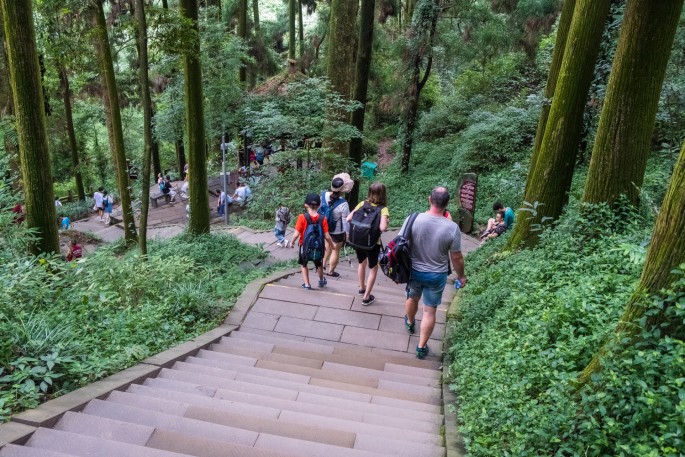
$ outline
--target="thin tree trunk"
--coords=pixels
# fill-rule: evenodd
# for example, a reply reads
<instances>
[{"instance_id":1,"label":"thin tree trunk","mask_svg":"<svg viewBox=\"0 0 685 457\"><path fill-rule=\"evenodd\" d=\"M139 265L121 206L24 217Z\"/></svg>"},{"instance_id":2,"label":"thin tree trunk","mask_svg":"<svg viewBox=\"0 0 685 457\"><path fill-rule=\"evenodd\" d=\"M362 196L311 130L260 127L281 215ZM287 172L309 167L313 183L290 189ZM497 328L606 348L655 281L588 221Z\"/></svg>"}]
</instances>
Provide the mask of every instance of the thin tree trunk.
<instances>
[{"instance_id":1,"label":"thin tree trunk","mask_svg":"<svg viewBox=\"0 0 685 457\"><path fill-rule=\"evenodd\" d=\"M139 75L141 91L141 102L143 106L144 124L143 128L144 140L143 168L141 177L142 193L142 201L140 219L139 241L141 253L144 257L147 255L147 229L150 198L150 177L152 157L153 140L152 129L152 103L149 84L148 61L148 38L147 25L144 4L144 0L136 0L136 7L135 12L137 23L137 32L139 56Z\"/></svg>"},{"instance_id":2,"label":"thin tree trunk","mask_svg":"<svg viewBox=\"0 0 685 457\"><path fill-rule=\"evenodd\" d=\"M0 76L0 86L2 93L6 95L6 102L0 105L0 111L3 115L14 116L13 98L12 89L10 82L9 69L9 61L6 46L2 45L0 50L2 54L4 72ZM9 160L10 176L19 176L21 173L19 161L19 155L16 144L11 140L9 135L5 135L3 144L5 152ZM0 37L5 43L2 11L0 8ZM13 182L13 186L18 189L21 181L18 179Z\"/></svg>"},{"instance_id":3,"label":"thin tree trunk","mask_svg":"<svg viewBox=\"0 0 685 457\"><path fill-rule=\"evenodd\" d=\"M295 25L296 15L296 0L289 0L289 34L288 57L289 59L294 60L296 59L296 29Z\"/></svg>"},{"instance_id":4,"label":"thin tree trunk","mask_svg":"<svg viewBox=\"0 0 685 457\"><path fill-rule=\"evenodd\" d=\"M175 147L178 167L181 174L182 174L186 164L186 160L184 143L182 138L175 140Z\"/></svg>"},{"instance_id":5,"label":"thin tree trunk","mask_svg":"<svg viewBox=\"0 0 685 457\"><path fill-rule=\"evenodd\" d=\"M375 7L375 0L362 0L361 4L360 21L360 32L358 42L358 47L355 73L354 100L361 102L361 107L353 111L351 115L351 124L357 128L362 133L364 129L365 107L367 99L369 76L372 57ZM362 137L351 139L349 147L349 157L353 161L357 168L361 168L362 158ZM350 197L350 205L356 205L359 200L359 181L356 179Z\"/></svg>"},{"instance_id":6,"label":"thin tree trunk","mask_svg":"<svg viewBox=\"0 0 685 457\"><path fill-rule=\"evenodd\" d=\"M555 92L563 59L567 41L568 34L570 29L576 2L576 0L565 0L563 5L557 30L557 34L545 92L545 100L541 111L535 139L535 143L532 156L529 170L534 170L544 136L551 105ZM529 181L533 173L529 173L527 180ZM530 184L527 182L526 187Z\"/></svg>"},{"instance_id":7,"label":"thin tree trunk","mask_svg":"<svg viewBox=\"0 0 685 457\"><path fill-rule=\"evenodd\" d=\"M550 220L558 219L567 200L573 176L575 161L579 145L582 126L582 119L605 24L610 10L611 0L578 0L571 25L558 81L543 140L536 162L535 168L530 170L524 201L534 205L539 204L533 214L523 210L518 212L508 246L513 249L523 243L532 246L537 242L540 225Z\"/></svg>"},{"instance_id":8,"label":"thin tree trunk","mask_svg":"<svg viewBox=\"0 0 685 457\"><path fill-rule=\"evenodd\" d=\"M405 113L404 129L402 142L403 146L401 165L401 173L408 173L413 145L413 139L418 113L420 94L430 74L432 65L432 51L440 10L440 0L420 0L419 7L413 11L417 17L412 19L413 37L410 41L411 56L410 78L407 93L407 103ZM428 58L423 78L421 78L421 66L424 58Z\"/></svg>"},{"instance_id":9,"label":"thin tree trunk","mask_svg":"<svg viewBox=\"0 0 685 457\"><path fill-rule=\"evenodd\" d=\"M603 105L590 165L583 200L588 203L613 202L622 194L626 195L630 203L637 207L646 167L662 87L675 35L683 5L683 0L631 0L627 5L617 49Z\"/></svg>"},{"instance_id":10,"label":"thin tree trunk","mask_svg":"<svg viewBox=\"0 0 685 457\"><path fill-rule=\"evenodd\" d=\"M299 56L301 60L305 52L304 45L304 36L303 15L303 11L302 0L298 0L299 13L298 15L299 25L298 29L299 39Z\"/></svg>"},{"instance_id":11,"label":"thin tree trunk","mask_svg":"<svg viewBox=\"0 0 685 457\"><path fill-rule=\"evenodd\" d=\"M260 35L260 30L261 32L260 26L259 5L259 0L252 0L253 16L255 34L258 36Z\"/></svg>"},{"instance_id":12,"label":"thin tree trunk","mask_svg":"<svg viewBox=\"0 0 685 457\"><path fill-rule=\"evenodd\" d=\"M57 221L52 190L52 179L40 71L37 53L31 0L1 0L0 5L2 12L5 36L5 44L8 57L10 81L14 102L16 126L18 137L22 179L25 196L26 224L38 231L38 239L30 247L32 254L59 252L59 239L57 229Z\"/></svg>"},{"instance_id":13,"label":"thin tree trunk","mask_svg":"<svg viewBox=\"0 0 685 457\"><path fill-rule=\"evenodd\" d=\"M102 0L97 0L93 11L96 24L94 38L100 62L102 77L105 88L105 105L110 129L110 140L118 187L120 195L125 240L130 243L137 242L137 235L134 216L131 201L131 190L129 185L128 170L126 158L118 93L103 8Z\"/></svg>"},{"instance_id":14,"label":"thin tree trunk","mask_svg":"<svg viewBox=\"0 0 685 457\"><path fill-rule=\"evenodd\" d=\"M200 46L199 35L196 35L191 47L185 54L183 58L185 89L185 107L189 154L188 153L189 175L190 209L190 218L188 228L189 233L197 235L209 232L210 217L207 184L206 154L202 75L200 59ZM198 32L198 13L196 0L180 0L181 16L191 20L193 29ZM246 6L246 0L242 3Z\"/></svg>"},{"instance_id":15,"label":"thin tree trunk","mask_svg":"<svg viewBox=\"0 0 685 457\"><path fill-rule=\"evenodd\" d=\"M73 117L71 101L71 94L68 76L66 68L63 65L60 69L59 74L62 89L65 111L66 125L69 141L72 159L72 163L77 191L78 197L80 201L85 200L85 191L82 176L80 169L80 163L78 151L78 147L75 132L73 121Z\"/></svg>"},{"instance_id":16,"label":"thin tree trunk","mask_svg":"<svg viewBox=\"0 0 685 457\"><path fill-rule=\"evenodd\" d=\"M676 277L673 271L685 262L685 218L681 215L685 214L685 145L684 145L673 173L670 184L659 213L647 256L639 283L618 323L613 339L620 340L626 336L633 338L637 337L640 329L636 324L637 320L644 316L650 295L657 294L671 284ZM669 320L666 314L667 309L663 309L657 314L650 316L646 321L648 326L659 325L663 337L674 336L682 339L684 335L673 335L672 329L676 327L669 325ZM594 357L579 377L577 384L582 385L590 381L591 375L601 369L601 360L606 352L603 347ZM667 305L673 306L674 302Z\"/></svg>"},{"instance_id":17,"label":"thin tree trunk","mask_svg":"<svg viewBox=\"0 0 685 457\"><path fill-rule=\"evenodd\" d=\"M244 43L247 43L247 0L239 0L239 7L238 30L238 36L242 39ZM246 84L247 78L246 67L243 62L240 67L239 72L239 79L242 84ZM181 4L182 3L188 4L188 2L193 0L181 0Z\"/></svg>"}]
</instances>

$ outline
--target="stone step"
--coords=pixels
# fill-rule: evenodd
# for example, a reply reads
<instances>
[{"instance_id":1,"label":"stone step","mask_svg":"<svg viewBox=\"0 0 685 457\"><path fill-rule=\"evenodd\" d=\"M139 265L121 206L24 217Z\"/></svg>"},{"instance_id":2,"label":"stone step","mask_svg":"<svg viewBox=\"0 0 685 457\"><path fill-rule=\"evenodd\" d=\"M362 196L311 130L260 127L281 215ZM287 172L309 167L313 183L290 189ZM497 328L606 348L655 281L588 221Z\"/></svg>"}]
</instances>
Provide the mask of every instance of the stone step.
<instances>
[{"instance_id":1,"label":"stone step","mask_svg":"<svg viewBox=\"0 0 685 457\"><path fill-rule=\"evenodd\" d=\"M432 431L432 424L441 424L444 420L435 407L422 409L422 405L417 406L413 403L408 402L395 406L386 406L371 402L372 398L339 398L319 393L289 390L284 388L232 381L224 382L218 377L206 376L204 382L221 384L226 387L208 387L197 383L197 378L193 378L191 373L171 370L166 370L165 375L170 377L150 379L146 380L144 386L156 390L165 390L188 396L207 396L236 401L242 398L253 398L263 406L287 408L283 405L293 405L293 410L315 414L320 406L322 412L337 411L328 415L345 419L362 416L362 421L372 423L387 424L395 418L403 428L408 423L420 422L428 426L420 431Z\"/></svg>"},{"instance_id":2,"label":"stone step","mask_svg":"<svg viewBox=\"0 0 685 457\"><path fill-rule=\"evenodd\" d=\"M327 285L319 291L354 297L359 297L358 292L359 288L358 281L342 277L336 278L325 276L327 281ZM403 286L399 286L392 283L392 285L381 282L374 285L372 292L375 296L384 295L391 297L399 303L403 303L406 298L406 294ZM290 287L296 289L301 288L302 281L301 277L292 277L280 280L274 284L278 286Z\"/></svg>"},{"instance_id":3,"label":"stone step","mask_svg":"<svg viewBox=\"0 0 685 457\"><path fill-rule=\"evenodd\" d=\"M298 359L312 359L324 362L331 362L367 368L411 376L439 380L441 376L441 370L426 367L426 363L413 357L395 357L391 355L374 353L366 351L348 350L341 348L336 351L334 349L326 352L312 351L301 348L306 346L288 342L279 344L259 342L250 337L244 338L240 332L233 332L231 336L222 338L215 346L215 350L240 355L254 357L257 353L275 356L275 355L292 356Z\"/></svg>"},{"instance_id":4,"label":"stone step","mask_svg":"<svg viewBox=\"0 0 685 457\"><path fill-rule=\"evenodd\" d=\"M324 361L319 358L306 358L292 355L288 355L277 353L254 351L250 351L246 349L236 348L227 341L223 341L218 344L214 344L208 348L212 351L230 354L241 354L262 361L285 363L305 367L319 369L323 371L330 371L343 374L356 374L377 379L383 379L428 387L439 388L439 375L436 371L435 376L431 379L424 376L419 377L401 373L384 371L384 364L379 368L360 367L356 366L352 363L345 363L341 364L330 360ZM346 362L353 362L353 360L347 359ZM227 338L224 340L231 340Z\"/></svg>"},{"instance_id":5,"label":"stone step","mask_svg":"<svg viewBox=\"0 0 685 457\"><path fill-rule=\"evenodd\" d=\"M258 433L254 432L205 422L173 415L155 412L126 405L96 399L91 401L84 409L83 413L157 428L169 431L182 433L193 436L248 446L252 446L257 438Z\"/></svg>"},{"instance_id":6,"label":"stone step","mask_svg":"<svg viewBox=\"0 0 685 457\"><path fill-rule=\"evenodd\" d=\"M154 427L129 423L117 420L92 416L87 414L73 412L69 411L63 415L53 429L73 433L141 446L145 446L150 437L154 431Z\"/></svg>"},{"instance_id":7,"label":"stone step","mask_svg":"<svg viewBox=\"0 0 685 457\"><path fill-rule=\"evenodd\" d=\"M0 449L0 457L67 457L74 456L74 454L69 454L49 451L44 449L35 448L10 444L8 444Z\"/></svg>"},{"instance_id":8,"label":"stone step","mask_svg":"<svg viewBox=\"0 0 685 457\"><path fill-rule=\"evenodd\" d=\"M375 388L378 384L379 380L374 378L326 372L322 370L308 367L270 361L265 361L257 360L255 367L238 366L234 365L223 357L232 357L231 355L213 351L203 350L197 353L197 357L190 357L185 360L189 363L195 363L218 367L243 373L255 374L270 377L274 374L267 371L277 372L277 376L281 377L285 374L292 374L300 376L299 382L309 383L313 378L333 380L350 384Z\"/></svg>"},{"instance_id":9,"label":"stone step","mask_svg":"<svg viewBox=\"0 0 685 457\"><path fill-rule=\"evenodd\" d=\"M252 457L295 457L294 454L285 454L280 452L235 445L230 444L222 441L198 438L175 432L171 432L163 430L155 430L148 444L149 447L177 452L184 452L199 457L225 457L229 456Z\"/></svg>"},{"instance_id":10,"label":"stone step","mask_svg":"<svg viewBox=\"0 0 685 457\"><path fill-rule=\"evenodd\" d=\"M379 454L384 455L394 455L418 457L442 457L444 454L444 449L439 447L418 445L410 447L407 451L403 451L399 453L390 449L386 452L380 452L377 450L369 451L364 448L383 447L374 444L375 437L368 435L368 439L356 441L354 449L350 449L309 442L304 442L282 437L276 437L265 434L259 437L254 447L290 453L301 456L310 457L378 457ZM384 443L390 444L391 440L383 440L379 438Z\"/></svg>"},{"instance_id":11,"label":"stone step","mask_svg":"<svg viewBox=\"0 0 685 457\"><path fill-rule=\"evenodd\" d=\"M60 452L75 456L86 457L188 457L188 454L183 454L104 439L92 437L75 433L43 428L39 428L33 434L25 446L55 452Z\"/></svg>"},{"instance_id":12,"label":"stone step","mask_svg":"<svg viewBox=\"0 0 685 457\"><path fill-rule=\"evenodd\" d=\"M408 415L409 419L400 419L394 415L403 410L393 409L384 415L382 409L376 407L376 414L360 410L359 405L353 405L343 408L299 401L287 400L256 394L249 394L222 389L217 389L213 397L209 397L201 394L194 395L187 393L188 388L183 392L135 384L128 387L127 391L133 394L167 400L171 400L203 407L213 408L234 411L243 411L246 405L253 407L260 406L275 411L275 418L282 411L288 411L299 412L319 416L329 417L385 426L419 431L433 434L442 422L442 417L418 411ZM350 403L345 400L344 404Z\"/></svg>"},{"instance_id":13,"label":"stone step","mask_svg":"<svg viewBox=\"0 0 685 457\"><path fill-rule=\"evenodd\" d=\"M369 390L365 392L352 391L333 386L305 384L245 374L239 374L234 381L225 377L225 370L180 362L177 362L172 369L163 369L158 375L163 378L198 384L208 387L223 388L245 392L276 396L280 398L295 400L302 392L310 393L342 400L381 404L398 408L425 411L431 413L441 413L434 398L427 398L416 399L416 396L404 396L404 398L386 397L383 391Z\"/></svg>"},{"instance_id":14,"label":"stone step","mask_svg":"<svg viewBox=\"0 0 685 457\"><path fill-rule=\"evenodd\" d=\"M305 353L331 354L341 355L382 363L391 362L396 364L429 369L437 369L442 365L438 362L433 360L419 360L412 354L396 352L391 355L385 352L375 353L368 350L353 348L347 345L323 344L307 342L302 340L298 341L294 340L287 335L274 332L265 333L242 327L240 330L231 332L228 338L230 340L236 339L274 344L274 351L284 354L308 357ZM330 360L345 363L338 360Z\"/></svg>"},{"instance_id":15,"label":"stone step","mask_svg":"<svg viewBox=\"0 0 685 457\"><path fill-rule=\"evenodd\" d=\"M353 298L351 295L336 294L320 290L306 291L300 288L301 282L295 287L282 286L277 284L269 284L265 286L259 296L262 298L310 305L331 307L339 309L351 309Z\"/></svg>"}]
</instances>

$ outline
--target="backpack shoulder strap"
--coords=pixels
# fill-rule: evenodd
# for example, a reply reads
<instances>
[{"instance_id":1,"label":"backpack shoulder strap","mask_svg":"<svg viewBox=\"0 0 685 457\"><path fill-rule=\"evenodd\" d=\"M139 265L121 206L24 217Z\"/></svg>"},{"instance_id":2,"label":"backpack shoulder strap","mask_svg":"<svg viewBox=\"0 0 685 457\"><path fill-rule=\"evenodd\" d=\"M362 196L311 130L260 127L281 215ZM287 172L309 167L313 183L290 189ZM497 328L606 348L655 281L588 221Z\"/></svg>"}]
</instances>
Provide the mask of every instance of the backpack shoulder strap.
<instances>
[{"instance_id":1,"label":"backpack shoulder strap","mask_svg":"<svg viewBox=\"0 0 685 457\"><path fill-rule=\"evenodd\" d=\"M409 240L411 240L412 230L413 225L415 221L419 214L418 212L413 212L409 217L408 222L407 220L407 225L405 237Z\"/></svg>"},{"instance_id":2,"label":"backpack shoulder strap","mask_svg":"<svg viewBox=\"0 0 685 457\"><path fill-rule=\"evenodd\" d=\"M303 215L305 219L308 224L309 225L313 224L313 221L311 217L308 213L304 213Z\"/></svg>"}]
</instances>

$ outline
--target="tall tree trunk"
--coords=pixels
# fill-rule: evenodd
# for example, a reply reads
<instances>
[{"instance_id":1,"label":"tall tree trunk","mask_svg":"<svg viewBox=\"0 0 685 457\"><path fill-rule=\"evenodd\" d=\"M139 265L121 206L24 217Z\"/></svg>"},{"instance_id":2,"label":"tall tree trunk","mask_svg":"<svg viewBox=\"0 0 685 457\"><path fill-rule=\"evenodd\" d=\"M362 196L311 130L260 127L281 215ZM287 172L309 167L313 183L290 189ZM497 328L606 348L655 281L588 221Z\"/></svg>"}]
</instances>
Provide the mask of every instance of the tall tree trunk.
<instances>
[{"instance_id":1,"label":"tall tree trunk","mask_svg":"<svg viewBox=\"0 0 685 457\"><path fill-rule=\"evenodd\" d=\"M63 65L59 70L59 75L62 88L65 112L66 124L72 159L72 163L74 174L78 197L80 201L85 200L85 191L82 176L80 169L80 163L77 143L74 126L71 99L71 94L67 70Z\"/></svg>"},{"instance_id":2,"label":"tall tree trunk","mask_svg":"<svg viewBox=\"0 0 685 457\"><path fill-rule=\"evenodd\" d=\"M298 30L299 40L299 56L301 60L305 52L304 45L304 34L303 15L303 11L302 0L298 0L298 5L299 11L298 18L299 24Z\"/></svg>"},{"instance_id":3,"label":"tall tree trunk","mask_svg":"<svg viewBox=\"0 0 685 457\"><path fill-rule=\"evenodd\" d=\"M533 204L538 203L534 213L519 210L508 246L514 248L525 242L529 246L536 244L539 225L549 220L558 219L567 200L573 176L575 161L579 145L582 126L582 119L605 24L610 10L611 0L578 0L575 9L557 84L542 143L534 169L529 170L528 184L525 191L524 201Z\"/></svg>"},{"instance_id":4,"label":"tall tree trunk","mask_svg":"<svg viewBox=\"0 0 685 457\"><path fill-rule=\"evenodd\" d=\"M557 30L557 34L545 92L545 100L541 111L535 139L535 143L531 160L530 170L534 169L542 143L544 136L551 105L555 92L566 46L568 34L570 29L576 2L576 0L565 0L563 5ZM533 173L529 173L528 180L529 181ZM530 184L527 182L526 187Z\"/></svg>"},{"instance_id":5,"label":"tall tree trunk","mask_svg":"<svg viewBox=\"0 0 685 457\"><path fill-rule=\"evenodd\" d=\"M5 40L4 35L3 18L2 11L0 8L0 38L3 44L0 48L3 65L3 71L0 75L0 93L2 93L5 101L0 104L0 115L13 116L14 112L12 88L10 83L9 68L9 60L6 47L4 44ZM5 134L3 144L5 153L9 159L10 176L18 176L21 174L19 162L19 154L15 142L11 140L10 135ZM18 188L20 184L20 180L18 179L12 183L14 187Z\"/></svg>"},{"instance_id":6,"label":"tall tree trunk","mask_svg":"<svg viewBox=\"0 0 685 457\"><path fill-rule=\"evenodd\" d=\"M57 229L57 221L52 190L52 179L40 71L36 46L31 0L1 0L0 5L2 12L5 36L5 44L8 56L10 81L14 102L16 126L18 137L22 179L25 196L26 220L28 227L36 229L39 235L38 240L29 247L34 254L59 252L59 239Z\"/></svg>"},{"instance_id":7,"label":"tall tree trunk","mask_svg":"<svg viewBox=\"0 0 685 457\"><path fill-rule=\"evenodd\" d=\"M361 104L359 108L353 111L351 115L351 124L357 128L362 133L364 129L365 109L367 99L369 76L372 57L375 10L375 0L362 0L361 4L360 21L360 26L355 74L355 82L353 98ZM349 157L353 161L357 168L361 168L362 158L362 137L351 139L349 147ZM359 181L356 179L350 197L350 204L355 205L359 202Z\"/></svg>"},{"instance_id":8,"label":"tall tree trunk","mask_svg":"<svg viewBox=\"0 0 685 457\"><path fill-rule=\"evenodd\" d=\"M683 5L683 0L631 0L627 5L617 49L603 105L585 188L583 200L590 203L613 202L623 193L627 196L631 204L637 206L646 167L662 87L675 35Z\"/></svg>"},{"instance_id":9,"label":"tall tree trunk","mask_svg":"<svg viewBox=\"0 0 685 457\"><path fill-rule=\"evenodd\" d=\"M681 215L685 214L685 144L677 162L665 197L659 212L647 256L639 283L618 323L613 339L618 340L625 336L636 337L640 329L636 325L636 321L644 315L650 295L657 294L663 289L668 287L676 277L672 272L685 262L685 218ZM659 313L649 317L646 321L648 325L659 325L663 336L676 336L681 339L685 335L674 335L666 313L666 308ZM591 375L601 369L601 359L605 352L602 348L579 376L578 384L582 385L590 381Z\"/></svg>"},{"instance_id":10,"label":"tall tree trunk","mask_svg":"<svg viewBox=\"0 0 685 457\"><path fill-rule=\"evenodd\" d=\"M177 161L180 173L183 173L186 163L185 148L182 137L175 141L175 146Z\"/></svg>"},{"instance_id":11,"label":"tall tree trunk","mask_svg":"<svg viewBox=\"0 0 685 457\"><path fill-rule=\"evenodd\" d=\"M141 102L143 106L144 124L143 128L144 140L143 168L141 177L142 193L142 201L140 219L139 242L141 253L144 257L147 255L147 229L150 198L150 177L152 157L153 140L152 129L152 103L149 84L148 61L148 36L144 0L136 0L136 6L135 13L137 24L137 33L139 57L139 74L141 93Z\"/></svg>"},{"instance_id":12,"label":"tall tree trunk","mask_svg":"<svg viewBox=\"0 0 685 457\"><path fill-rule=\"evenodd\" d=\"M183 59L185 90L185 107L189 154L188 153L189 175L190 209L190 216L188 231L192 234L198 234L209 233L210 216L207 183L205 131L204 117L202 75L200 59L200 44L199 35L196 35L190 49L184 54ZM191 20L193 29L198 33L198 13L196 0L180 0L181 16ZM246 7L246 0L242 3Z\"/></svg>"},{"instance_id":13,"label":"tall tree trunk","mask_svg":"<svg viewBox=\"0 0 685 457\"><path fill-rule=\"evenodd\" d=\"M259 0L252 0L253 17L255 34L259 37L261 29L260 25L259 6Z\"/></svg>"},{"instance_id":14,"label":"tall tree trunk","mask_svg":"<svg viewBox=\"0 0 685 457\"><path fill-rule=\"evenodd\" d=\"M118 93L103 7L102 0L96 0L93 10L95 18L95 44L98 51L103 82L105 87L105 105L109 126L111 147L121 201L122 216L124 225L124 235L127 242L137 242L137 235L134 216L131 201L131 191L129 183L127 162L126 158Z\"/></svg>"},{"instance_id":15,"label":"tall tree trunk","mask_svg":"<svg viewBox=\"0 0 685 457\"><path fill-rule=\"evenodd\" d=\"M296 0L289 0L289 34L288 57L289 59L294 60L296 59L296 29L295 25L296 17Z\"/></svg>"},{"instance_id":16,"label":"tall tree trunk","mask_svg":"<svg viewBox=\"0 0 685 457\"><path fill-rule=\"evenodd\" d=\"M248 8L247 0L239 0L239 7L238 30L238 35L243 41L243 43L247 44L247 6ZM246 67L244 63L242 63L239 72L239 79L242 84L245 84L247 80L247 76ZM189 0L181 0L182 3L187 3Z\"/></svg>"},{"instance_id":17,"label":"tall tree trunk","mask_svg":"<svg viewBox=\"0 0 685 457\"><path fill-rule=\"evenodd\" d=\"M330 11L327 74L333 89L340 94L346 100L350 99L354 84L355 68L356 34L356 21L359 3L357 0L331 0ZM350 147L347 142L335 141L330 144L332 151L340 155L346 156ZM346 112L339 112L330 114L348 123L350 115Z\"/></svg>"},{"instance_id":18,"label":"tall tree trunk","mask_svg":"<svg viewBox=\"0 0 685 457\"><path fill-rule=\"evenodd\" d=\"M433 45L440 12L440 0L419 0L418 7L414 9L415 17L412 18L412 34L409 44L411 54L410 65L410 77L407 92L407 99L404 120L404 128L402 141L403 149L401 165L401 173L408 173L413 145L413 138L418 112L420 94L431 73L433 53ZM423 77L421 78L421 67L424 59L428 59Z\"/></svg>"},{"instance_id":19,"label":"tall tree trunk","mask_svg":"<svg viewBox=\"0 0 685 457\"><path fill-rule=\"evenodd\" d=\"M411 22L414 15L414 11L417 0L406 0L405 7L405 22L407 22L407 25L411 26Z\"/></svg>"}]
</instances>

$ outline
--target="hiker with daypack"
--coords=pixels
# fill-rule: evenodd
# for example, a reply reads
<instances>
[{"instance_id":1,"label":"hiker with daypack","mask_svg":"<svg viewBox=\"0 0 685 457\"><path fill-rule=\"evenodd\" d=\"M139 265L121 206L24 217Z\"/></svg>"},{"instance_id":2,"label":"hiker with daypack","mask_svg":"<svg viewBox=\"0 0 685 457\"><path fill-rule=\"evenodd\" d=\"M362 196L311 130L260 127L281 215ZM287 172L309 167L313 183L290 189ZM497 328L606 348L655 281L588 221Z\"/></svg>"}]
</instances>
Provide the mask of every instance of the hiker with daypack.
<instances>
[{"instance_id":1,"label":"hiker with daypack","mask_svg":"<svg viewBox=\"0 0 685 457\"><path fill-rule=\"evenodd\" d=\"M357 205L347 218L347 222L350 224L348 242L355 250L359 264L358 269L359 288L358 292L362 299L362 305L367 306L375 302L375 297L371 294L378 272L378 259L381 247L381 233L387 230L389 222L389 212L387 205L386 187L381 182L376 182L370 185L367 199ZM366 269L367 265L370 272L366 279Z\"/></svg>"},{"instance_id":2,"label":"hiker with daypack","mask_svg":"<svg viewBox=\"0 0 685 457\"><path fill-rule=\"evenodd\" d=\"M405 327L411 335L415 332L415 322L419 300L422 296L424 305L420 331L419 342L416 349L417 358L422 359L428 355L429 351L427 343L434 329L437 308L441 302L451 262L462 287L467 283L464 271L464 260L461 250L461 234L458 225L444 216L450 198L448 190L444 187L435 187L429 198L430 208L428 212L409 217L404 223L400 233L409 233L410 243L411 273L407 289L407 299L405 303ZM414 223L408 224L412 218Z\"/></svg>"},{"instance_id":3,"label":"hiker with daypack","mask_svg":"<svg viewBox=\"0 0 685 457\"><path fill-rule=\"evenodd\" d=\"M312 290L309 277L309 271L307 267L309 261L313 262L319 278L318 287L323 288L327 283L323 273L323 260L326 241L332 242L329 234L327 219L316 212L321 204L321 200L319 194L311 193L306 196L304 204L305 210L297 219L294 233L291 242L293 249L299 238L299 250L298 263L300 264L304 282L301 287L307 290Z\"/></svg>"},{"instance_id":4,"label":"hiker with daypack","mask_svg":"<svg viewBox=\"0 0 685 457\"><path fill-rule=\"evenodd\" d=\"M276 211L275 216L276 222L274 230L274 235L277 240L277 245L283 247L288 248L288 242L285 237L286 229L291 220L291 214L289 208L285 206L280 202Z\"/></svg>"},{"instance_id":5,"label":"hiker with daypack","mask_svg":"<svg viewBox=\"0 0 685 457\"><path fill-rule=\"evenodd\" d=\"M327 244L323 264L327 275L336 278L341 275L335 271L338 263L341 249L345 242L348 229L348 224L346 219L350 212L349 204L342 195L345 191L346 181L341 177L334 177L331 183L330 192L322 192L322 204L317 212L327 218L332 243Z\"/></svg>"}]
</instances>

